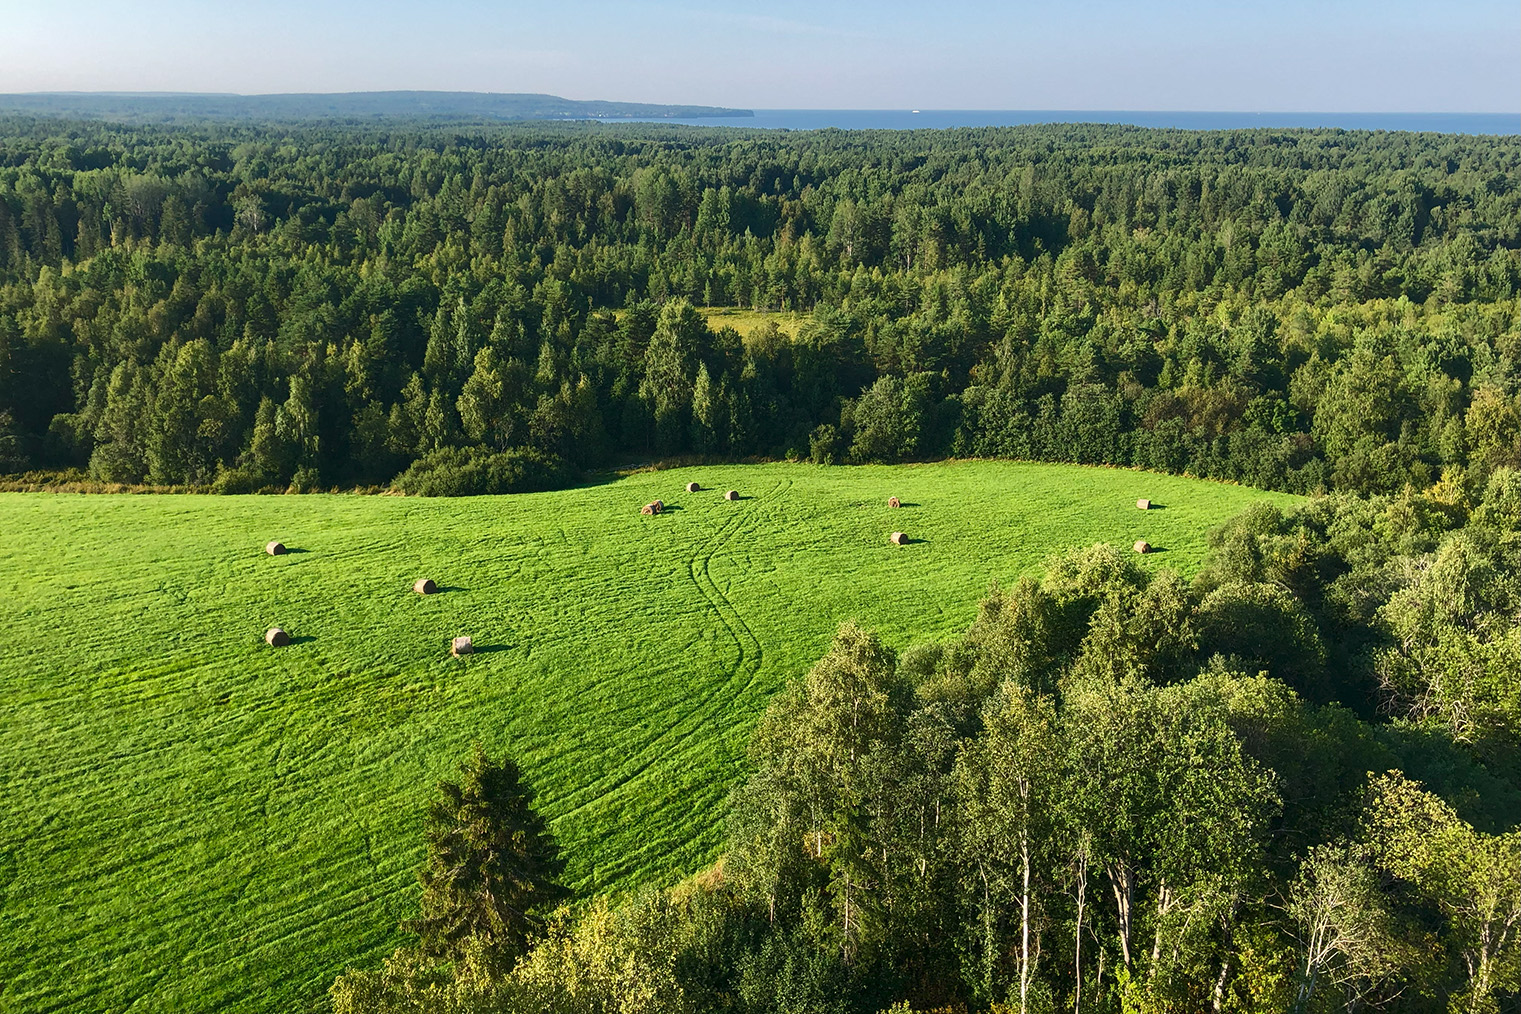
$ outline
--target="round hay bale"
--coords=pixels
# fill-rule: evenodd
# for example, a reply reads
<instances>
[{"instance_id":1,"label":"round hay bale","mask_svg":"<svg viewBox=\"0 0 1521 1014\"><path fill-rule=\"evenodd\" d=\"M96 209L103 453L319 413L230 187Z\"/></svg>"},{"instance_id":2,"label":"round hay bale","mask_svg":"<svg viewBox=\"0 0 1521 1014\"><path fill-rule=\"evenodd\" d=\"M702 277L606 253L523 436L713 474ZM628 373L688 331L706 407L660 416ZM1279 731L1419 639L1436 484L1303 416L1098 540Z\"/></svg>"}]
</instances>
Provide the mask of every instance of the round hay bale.
<instances>
[{"instance_id":1,"label":"round hay bale","mask_svg":"<svg viewBox=\"0 0 1521 1014\"><path fill-rule=\"evenodd\" d=\"M663 501L656 499L650 505L653 509L654 513L659 513L663 511L664 507Z\"/></svg>"},{"instance_id":2,"label":"round hay bale","mask_svg":"<svg viewBox=\"0 0 1521 1014\"><path fill-rule=\"evenodd\" d=\"M267 554L272 556L285 555L288 551L284 544L278 541L271 541L266 544L265 550Z\"/></svg>"},{"instance_id":3,"label":"round hay bale","mask_svg":"<svg viewBox=\"0 0 1521 1014\"><path fill-rule=\"evenodd\" d=\"M1149 510L1151 506L1151 502L1145 498L1136 500L1136 507L1141 510Z\"/></svg>"},{"instance_id":4,"label":"round hay bale","mask_svg":"<svg viewBox=\"0 0 1521 1014\"><path fill-rule=\"evenodd\" d=\"M287 646L290 642L290 638L286 631L277 627L271 627L264 636L264 639L268 645L276 647Z\"/></svg>"},{"instance_id":5,"label":"round hay bale","mask_svg":"<svg viewBox=\"0 0 1521 1014\"><path fill-rule=\"evenodd\" d=\"M1151 552L1152 548L1149 543L1143 540L1139 540L1134 543L1133 548L1136 553L1145 554Z\"/></svg>"},{"instance_id":6,"label":"round hay bale","mask_svg":"<svg viewBox=\"0 0 1521 1014\"><path fill-rule=\"evenodd\" d=\"M701 488L699 484L695 482L691 482L686 485L686 492L693 493L700 491Z\"/></svg>"},{"instance_id":7,"label":"round hay bale","mask_svg":"<svg viewBox=\"0 0 1521 1014\"><path fill-rule=\"evenodd\" d=\"M901 501L895 496L889 498L888 505L891 508L901 508Z\"/></svg>"},{"instance_id":8,"label":"round hay bale","mask_svg":"<svg viewBox=\"0 0 1521 1014\"><path fill-rule=\"evenodd\" d=\"M907 545L909 541L908 536L902 532L895 532L890 535L890 542L895 545Z\"/></svg>"},{"instance_id":9,"label":"round hay bale","mask_svg":"<svg viewBox=\"0 0 1521 1014\"><path fill-rule=\"evenodd\" d=\"M646 504L641 509L641 514L646 516L653 515L655 512L654 508L652 504Z\"/></svg>"},{"instance_id":10,"label":"round hay bale","mask_svg":"<svg viewBox=\"0 0 1521 1014\"><path fill-rule=\"evenodd\" d=\"M451 654L454 656L461 656L474 653L472 638L467 636L454 637L451 643Z\"/></svg>"},{"instance_id":11,"label":"round hay bale","mask_svg":"<svg viewBox=\"0 0 1521 1014\"><path fill-rule=\"evenodd\" d=\"M437 587L434 581L428 578L420 578L413 584L413 591L420 595L430 595L437 592Z\"/></svg>"},{"instance_id":12,"label":"round hay bale","mask_svg":"<svg viewBox=\"0 0 1521 1014\"><path fill-rule=\"evenodd\" d=\"M735 501L739 500L739 494L737 490L728 490L724 495L724 499L730 501Z\"/></svg>"}]
</instances>

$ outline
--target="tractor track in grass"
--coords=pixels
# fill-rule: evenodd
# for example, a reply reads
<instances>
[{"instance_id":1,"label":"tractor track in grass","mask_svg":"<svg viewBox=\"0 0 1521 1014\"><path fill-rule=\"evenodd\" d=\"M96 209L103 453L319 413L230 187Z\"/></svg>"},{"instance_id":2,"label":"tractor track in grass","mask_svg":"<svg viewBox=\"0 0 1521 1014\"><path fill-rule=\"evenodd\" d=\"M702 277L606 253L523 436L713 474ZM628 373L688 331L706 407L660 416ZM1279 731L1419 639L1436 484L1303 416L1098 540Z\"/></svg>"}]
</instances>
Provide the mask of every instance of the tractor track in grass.
<instances>
[{"instance_id":1,"label":"tractor track in grass","mask_svg":"<svg viewBox=\"0 0 1521 1014\"><path fill-rule=\"evenodd\" d=\"M656 733L629 753L626 761L617 769L581 790L589 794L583 801L555 815L556 821L570 817L638 782L651 771L657 749L668 756L677 751L753 684L762 664L763 648L751 628L713 580L710 573L711 561L745 525L750 512L736 509L699 547L687 564L687 575L733 642L737 653L736 660L721 684L706 691L699 705L685 712L678 721ZM791 485L790 479L775 484L769 492L753 499L757 502L770 501L784 494Z\"/></svg>"},{"instance_id":2,"label":"tractor track in grass","mask_svg":"<svg viewBox=\"0 0 1521 1014\"><path fill-rule=\"evenodd\" d=\"M735 667L736 675L743 673L746 677L745 683L730 697L731 701L738 698L751 687L763 664L763 647L752 629L745 621L742 615L712 577L711 564L717 553L729 543L738 530L749 527L743 523L750 518L750 514L737 514L732 522L720 530L721 537L701 559L700 567L696 556L691 562L690 570L693 581L702 595L706 598L733 639L739 652L739 660ZM765 499L773 503L787 494L793 484L790 480L784 480L775 486Z\"/></svg>"}]
</instances>

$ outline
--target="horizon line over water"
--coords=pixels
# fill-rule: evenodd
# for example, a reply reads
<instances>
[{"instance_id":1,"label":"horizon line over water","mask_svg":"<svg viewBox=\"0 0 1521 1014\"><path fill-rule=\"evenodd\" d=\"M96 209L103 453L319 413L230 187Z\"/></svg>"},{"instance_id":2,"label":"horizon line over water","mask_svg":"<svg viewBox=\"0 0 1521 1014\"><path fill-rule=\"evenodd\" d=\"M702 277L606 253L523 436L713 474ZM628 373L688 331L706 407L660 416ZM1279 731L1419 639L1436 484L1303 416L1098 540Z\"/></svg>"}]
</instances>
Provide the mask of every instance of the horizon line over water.
<instances>
[{"instance_id":1,"label":"horizon line over water","mask_svg":"<svg viewBox=\"0 0 1521 1014\"><path fill-rule=\"evenodd\" d=\"M1326 128L1495 135L1521 134L1521 113L1204 112L1200 111L1044 110L904 110L755 109L753 117L653 118L629 117L629 121L781 130L866 129L896 130L1010 126L1059 123L1088 123L1199 130ZM621 117L597 122L624 122Z\"/></svg>"}]
</instances>

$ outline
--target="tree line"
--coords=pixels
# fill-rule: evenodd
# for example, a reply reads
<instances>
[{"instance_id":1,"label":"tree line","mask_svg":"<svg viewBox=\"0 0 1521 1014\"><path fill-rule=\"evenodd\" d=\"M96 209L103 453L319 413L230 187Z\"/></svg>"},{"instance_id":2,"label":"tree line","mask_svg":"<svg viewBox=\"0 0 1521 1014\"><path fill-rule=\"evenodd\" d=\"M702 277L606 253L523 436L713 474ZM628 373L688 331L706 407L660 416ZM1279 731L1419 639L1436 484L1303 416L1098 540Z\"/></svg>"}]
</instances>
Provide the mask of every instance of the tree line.
<instances>
[{"instance_id":1,"label":"tree line","mask_svg":"<svg viewBox=\"0 0 1521 1014\"><path fill-rule=\"evenodd\" d=\"M1112 463L1216 477L1280 489L1385 492L1447 480L1474 497L1495 468L1521 462L1517 305L1521 271L1521 142L1497 138L1310 130L1198 132L1076 125L908 132L768 133L642 125L132 126L13 116L0 119L0 472L236 491L394 485L413 492L462 493L542 488L616 461L685 454L858 462L964 455ZM705 306L801 313L795 335L769 325L745 335L707 323Z\"/></svg>"},{"instance_id":2,"label":"tree line","mask_svg":"<svg viewBox=\"0 0 1521 1014\"><path fill-rule=\"evenodd\" d=\"M823 659L774 698L753 736L751 773L732 795L725 853L715 867L672 888L560 907L558 854L545 827L514 817L515 834L482 832L483 784L511 772L500 809L522 815L526 795L515 767L477 756L431 814L419 943L402 947L379 969L346 972L330 991L337 1012L498 1012L1004 1012L1497 1012L1521 1010L1521 574L1521 473L1500 468L1471 509L1410 489L1394 496L1318 498L1287 510L1257 504L1213 533L1207 566L1192 582L1104 544L1051 557L1042 576L992 591L964 636L895 652L872 633L846 623Z\"/></svg>"}]
</instances>

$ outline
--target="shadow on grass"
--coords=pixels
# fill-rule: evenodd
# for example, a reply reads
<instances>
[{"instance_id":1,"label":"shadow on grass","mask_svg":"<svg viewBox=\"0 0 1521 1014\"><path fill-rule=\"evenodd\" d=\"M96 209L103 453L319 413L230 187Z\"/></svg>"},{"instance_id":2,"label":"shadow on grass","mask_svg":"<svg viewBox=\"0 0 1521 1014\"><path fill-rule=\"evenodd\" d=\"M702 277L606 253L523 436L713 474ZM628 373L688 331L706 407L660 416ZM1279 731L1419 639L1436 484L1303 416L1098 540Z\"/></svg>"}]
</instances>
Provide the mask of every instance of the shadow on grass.
<instances>
[{"instance_id":1,"label":"shadow on grass","mask_svg":"<svg viewBox=\"0 0 1521 1014\"><path fill-rule=\"evenodd\" d=\"M488 645L477 645L474 647L473 654L485 654L508 651L512 649L513 645L501 644L490 644Z\"/></svg>"},{"instance_id":2,"label":"shadow on grass","mask_svg":"<svg viewBox=\"0 0 1521 1014\"><path fill-rule=\"evenodd\" d=\"M899 505L899 509L906 508L915 508L921 506L918 502L900 501Z\"/></svg>"},{"instance_id":3,"label":"shadow on grass","mask_svg":"<svg viewBox=\"0 0 1521 1014\"><path fill-rule=\"evenodd\" d=\"M289 645L295 645L309 643L316 641L316 637L312 635L292 635L289 639Z\"/></svg>"},{"instance_id":4,"label":"shadow on grass","mask_svg":"<svg viewBox=\"0 0 1521 1014\"><path fill-rule=\"evenodd\" d=\"M1152 501L1147 509L1150 511L1167 510L1167 505Z\"/></svg>"},{"instance_id":5,"label":"shadow on grass","mask_svg":"<svg viewBox=\"0 0 1521 1014\"><path fill-rule=\"evenodd\" d=\"M1168 548L1154 545L1151 545L1144 555L1150 556L1151 555L1163 554L1169 552Z\"/></svg>"},{"instance_id":6,"label":"shadow on grass","mask_svg":"<svg viewBox=\"0 0 1521 1014\"><path fill-rule=\"evenodd\" d=\"M436 586L435 590L430 594L434 595L459 592L467 591L468 587L460 586L442 585L444 586Z\"/></svg>"},{"instance_id":7,"label":"shadow on grass","mask_svg":"<svg viewBox=\"0 0 1521 1014\"><path fill-rule=\"evenodd\" d=\"M623 480L625 476L616 472L608 471L604 472L601 471L583 474L579 480L563 487L565 489L574 489L591 488L615 483Z\"/></svg>"}]
</instances>

